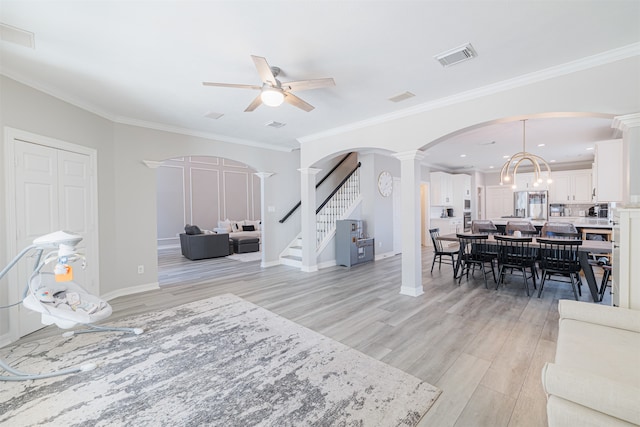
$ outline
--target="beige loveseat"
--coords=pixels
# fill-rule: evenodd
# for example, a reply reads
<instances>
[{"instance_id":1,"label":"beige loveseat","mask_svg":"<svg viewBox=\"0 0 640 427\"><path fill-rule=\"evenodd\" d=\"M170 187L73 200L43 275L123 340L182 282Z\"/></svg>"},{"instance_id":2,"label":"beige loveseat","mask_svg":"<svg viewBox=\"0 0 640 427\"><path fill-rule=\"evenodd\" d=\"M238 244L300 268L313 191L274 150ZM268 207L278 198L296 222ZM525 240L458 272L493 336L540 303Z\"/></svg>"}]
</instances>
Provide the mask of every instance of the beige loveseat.
<instances>
[{"instance_id":1,"label":"beige loveseat","mask_svg":"<svg viewBox=\"0 0 640 427\"><path fill-rule=\"evenodd\" d=\"M251 237L258 238L261 242L261 220L241 220L239 221L227 219L223 221L218 221L218 227L214 228L213 232L220 234L228 233L230 238L247 237ZM254 228L250 231L247 231L246 228Z\"/></svg>"},{"instance_id":2,"label":"beige loveseat","mask_svg":"<svg viewBox=\"0 0 640 427\"><path fill-rule=\"evenodd\" d=\"M547 404L548 423L550 427L561 426L625 426L640 425L640 311L562 299L559 303L560 321L555 363L547 363L542 372L542 382L548 397Z\"/></svg>"}]
</instances>

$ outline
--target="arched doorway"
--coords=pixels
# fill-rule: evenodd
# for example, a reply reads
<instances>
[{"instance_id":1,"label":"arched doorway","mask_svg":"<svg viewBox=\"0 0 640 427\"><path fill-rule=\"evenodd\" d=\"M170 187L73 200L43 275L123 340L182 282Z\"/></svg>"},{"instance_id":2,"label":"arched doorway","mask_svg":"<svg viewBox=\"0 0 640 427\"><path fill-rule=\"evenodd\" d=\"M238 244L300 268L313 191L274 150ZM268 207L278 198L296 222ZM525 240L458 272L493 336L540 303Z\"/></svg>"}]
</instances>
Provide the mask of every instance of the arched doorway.
<instances>
[{"instance_id":1,"label":"arched doorway","mask_svg":"<svg viewBox=\"0 0 640 427\"><path fill-rule=\"evenodd\" d=\"M255 174L256 170L243 163L221 157L205 156L184 156L164 161L157 169L157 210L158 246L179 245L178 234L183 231L186 224L194 224L205 230L215 230L221 221L228 220L235 222L249 220L255 221L260 219L261 200L260 187L260 180Z\"/></svg>"}]
</instances>

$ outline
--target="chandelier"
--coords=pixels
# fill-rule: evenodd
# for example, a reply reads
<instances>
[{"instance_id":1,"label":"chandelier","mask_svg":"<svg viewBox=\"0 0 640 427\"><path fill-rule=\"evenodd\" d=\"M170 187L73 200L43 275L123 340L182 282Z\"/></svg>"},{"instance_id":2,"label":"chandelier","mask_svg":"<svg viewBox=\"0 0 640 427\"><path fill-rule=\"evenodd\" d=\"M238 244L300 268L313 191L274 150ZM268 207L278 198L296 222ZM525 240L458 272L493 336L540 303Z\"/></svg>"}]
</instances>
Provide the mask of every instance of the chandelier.
<instances>
[{"instance_id":1,"label":"chandelier","mask_svg":"<svg viewBox=\"0 0 640 427\"><path fill-rule=\"evenodd\" d=\"M550 173L551 171L547 162L539 156L526 152L525 146L526 142L525 125L526 119L521 121L523 122L523 134L522 151L513 155L510 159L508 159L502 167L500 177L500 185L511 183L512 188L517 188L516 181L517 169L523 161L528 161L533 165L534 175L533 185L537 187L543 180L542 176L543 170L541 164L546 170L546 179L547 183L551 183Z\"/></svg>"}]
</instances>

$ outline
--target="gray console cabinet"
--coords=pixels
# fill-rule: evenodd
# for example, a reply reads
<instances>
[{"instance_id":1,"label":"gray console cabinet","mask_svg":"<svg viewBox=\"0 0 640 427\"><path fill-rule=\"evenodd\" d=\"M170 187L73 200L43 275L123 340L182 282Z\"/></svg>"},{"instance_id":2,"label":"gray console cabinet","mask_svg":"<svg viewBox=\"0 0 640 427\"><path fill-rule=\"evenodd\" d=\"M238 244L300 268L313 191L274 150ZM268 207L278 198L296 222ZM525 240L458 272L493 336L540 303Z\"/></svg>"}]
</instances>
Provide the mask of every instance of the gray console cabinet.
<instances>
[{"instance_id":1,"label":"gray console cabinet","mask_svg":"<svg viewBox=\"0 0 640 427\"><path fill-rule=\"evenodd\" d=\"M364 227L363 221L347 219L348 220L340 220L336 221L336 234L335 238L336 244L336 261L337 265L347 266L347 267L374 260L375 248L375 239L371 238L365 238Z\"/></svg>"}]
</instances>

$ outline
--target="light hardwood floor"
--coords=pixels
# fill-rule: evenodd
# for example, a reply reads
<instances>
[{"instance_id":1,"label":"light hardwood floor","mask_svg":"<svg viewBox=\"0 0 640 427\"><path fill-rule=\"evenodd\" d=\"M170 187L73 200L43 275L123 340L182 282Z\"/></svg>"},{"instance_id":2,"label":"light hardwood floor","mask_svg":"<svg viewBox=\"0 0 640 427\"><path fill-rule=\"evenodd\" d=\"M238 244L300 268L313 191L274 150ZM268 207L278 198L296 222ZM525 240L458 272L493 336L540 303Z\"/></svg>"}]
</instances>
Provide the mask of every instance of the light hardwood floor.
<instances>
[{"instance_id":1,"label":"light hardwood floor","mask_svg":"<svg viewBox=\"0 0 640 427\"><path fill-rule=\"evenodd\" d=\"M432 257L430 249L423 249L423 284L425 293L417 298L399 295L401 258L397 256L350 268L332 267L313 273L304 273L292 267L280 266L262 269L259 262L242 263L224 258L198 261L190 261L180 256L179 249L161 249L159 253L159 281L161 289L111 300L114 311L111 320L173 306L226 293L232 293L415 376L442 389L442 394L418 426L546 426L546 402L540 379L543 364L554 359L558 323L557 299L574 298L569 284L548 281L541 297L527 297L520 278L509 279L499 290L485 289L481 274L459 285L453 280L451 267L443 265L440 272L436 264L433 275L429 273ZM22 339L29 340L56 332L50 327ZM590 294L585 283L581 300L590 302ZM608 291L604 304L610 304Z\"/></svg>"}]
</instances>

